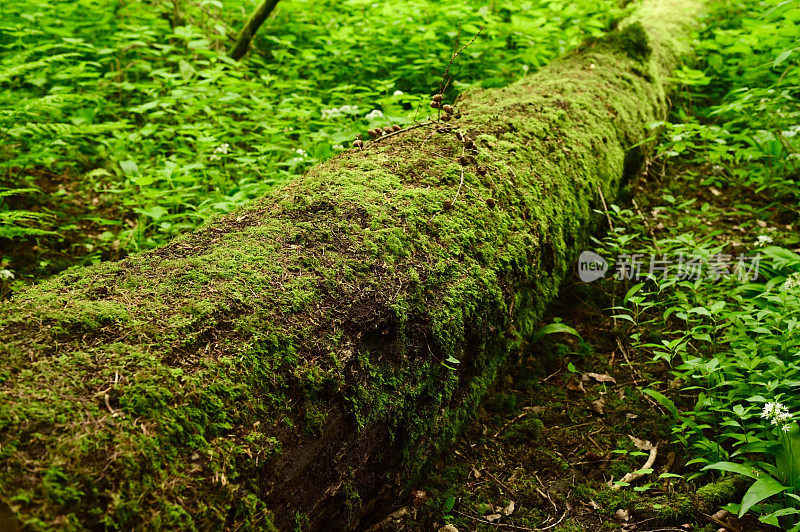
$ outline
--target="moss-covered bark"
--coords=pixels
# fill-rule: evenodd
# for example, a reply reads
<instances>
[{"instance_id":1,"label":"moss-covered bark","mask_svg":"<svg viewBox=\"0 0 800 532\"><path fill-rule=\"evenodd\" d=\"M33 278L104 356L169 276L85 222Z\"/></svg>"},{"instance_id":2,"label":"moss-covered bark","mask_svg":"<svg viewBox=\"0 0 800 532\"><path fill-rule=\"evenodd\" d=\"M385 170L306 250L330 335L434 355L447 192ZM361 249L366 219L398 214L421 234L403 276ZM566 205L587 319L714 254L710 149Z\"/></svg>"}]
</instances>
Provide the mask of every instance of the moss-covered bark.
<instances>
[{"instance_id":1,"label":"moss-covered bark","mask_svg":"<svg viewBox=\"0 0 800 532\"><path fill-rule=\"evenodd\" d=\"M249 206L157 250L114 263L73 270L18 295L0 311L0 492L9 512L29 527L199 528L333 527L356 524L394 484L410 478L459 431L514 346L530 333L556 291L599 203L598 188L610 199L634 161L630 148L645 139L647 123L664 116L666 78L682 53L698 0L648 2L610 38L591 42L537 74L505 89L470 93L460 98L453 121L417 128L332 159ZM475 150L465 149L463 136L474 138Z\"/></svg>"}]
</instances>

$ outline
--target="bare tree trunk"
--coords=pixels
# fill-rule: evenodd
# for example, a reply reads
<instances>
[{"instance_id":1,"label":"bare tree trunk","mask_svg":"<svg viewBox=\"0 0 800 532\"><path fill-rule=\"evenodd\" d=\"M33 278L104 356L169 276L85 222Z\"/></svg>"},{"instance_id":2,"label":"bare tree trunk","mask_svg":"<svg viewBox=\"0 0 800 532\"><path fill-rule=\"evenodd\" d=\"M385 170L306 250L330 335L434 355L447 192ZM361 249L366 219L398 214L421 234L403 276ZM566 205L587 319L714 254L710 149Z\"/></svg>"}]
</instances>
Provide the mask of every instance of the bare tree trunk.
<instances>
[{"instance_id":1,"label":"bare tree trunk","mask_svg":"<svg viewBox=\"0 0 800 532\"><path fill-rule=\"evenodd\" d=\"M263 0L251 15L238 35L236 42L229 53L230 57L236 60L241 59L248 51L250 43L257 31L276 6L279 0Z\"/></svg>"},{"instance_id":2,"label":"bare tree trunk","mask_svg":"<svg viewBox=\"0 0 800 532\"><path fill-rule=\"evenodd\" d=\"M183 14L183 0L173 0L173 11L171 20L172 28L183 26L185 24L185 20Z\"/></svg>"},{"instance_id":3,"label":"bare tree trunk","mask_svg":"<svg viewBox=\"0 0 800 532\"><path fill-rule=\"evenodd\" d=\"M365 522L387 496L414 479L452 441L506 361L533 332L594 225L593 212L602 207L598 189L610 200L639 160L634 149L648 137L647 124L665 117L669 74L684 53L701 0L647 0L617 32L589 42L535 74L505 88L470 92L457 101L451 121L426 123L334 157L239 210L162 247L118 262L71 270L20 293L0 307L0 498L0 523L12 516L32 528L189 529L290 529L341 530Z\"/></svg>"}]
</instances>

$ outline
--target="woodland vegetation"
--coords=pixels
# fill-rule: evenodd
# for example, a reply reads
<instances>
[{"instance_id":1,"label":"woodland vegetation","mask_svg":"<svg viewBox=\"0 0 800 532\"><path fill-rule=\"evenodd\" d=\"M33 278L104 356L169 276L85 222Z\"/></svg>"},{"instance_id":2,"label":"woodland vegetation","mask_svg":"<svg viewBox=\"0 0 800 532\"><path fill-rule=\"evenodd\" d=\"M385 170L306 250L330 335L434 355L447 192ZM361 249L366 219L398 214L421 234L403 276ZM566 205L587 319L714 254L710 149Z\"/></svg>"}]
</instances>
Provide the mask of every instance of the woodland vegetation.
<instances>
[{"instance_id":1,"label":"woodland vegetation","mask_svg":"<svg viewBox=\"0 0 800 532\"><path fill-rule=\"evenodd\" d=\"M800 235L797 230L800 192L800 3L796 0L482 1L126 0L9 0L0 5L0 502L0 529L307 530L800 530Z\"/></svg>"}]
</instances>

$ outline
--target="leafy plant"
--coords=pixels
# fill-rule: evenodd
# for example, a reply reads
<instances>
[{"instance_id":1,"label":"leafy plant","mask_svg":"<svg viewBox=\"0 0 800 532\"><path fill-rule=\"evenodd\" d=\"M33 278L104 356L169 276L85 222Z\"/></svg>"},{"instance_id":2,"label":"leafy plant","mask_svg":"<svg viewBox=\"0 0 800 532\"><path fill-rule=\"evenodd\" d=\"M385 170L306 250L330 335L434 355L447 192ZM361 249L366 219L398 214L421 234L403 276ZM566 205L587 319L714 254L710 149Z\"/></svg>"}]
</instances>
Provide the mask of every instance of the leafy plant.
<instances>
[{"instance_id":1,"label":"leafy plant","mask_svg":"<svg viewBox=\"0 0 800 532\"><path fill-rule=\"evenodd\" d=\"M799 115L796 96L800 81L797 57L797 1L714 3L699 42L698 64L678 71L674 80L682 86L681 97L671 121L653 124L663 135L655 154L657 161L679 161L686 174L648 208L650 223L638 207L627 209L612 206L608 214L616 229L599 244L606 256L617 256L618 274L638 256L639 277L618 275L620 303L609 310L620 323L627 323L631 345L670 369L670 384L684 400L676 403L657 390L668 384L656 381L645 393L672 414L674 438L688 448L693 458L686 464L700 469L687 477L691 481L713 472L726 472L753 479L740 504L729 507L741 516L752 511L765 523L797 530L800 428L786 416L800 408L796 391L800 383L800 256L789 248L799 242L795 231L782 229L779 220L796 220L798 212L791 207L800 194L796 162L800 150L795 130ZM737 199L713 200L739 194ZM654 232L653 221L663 220ZM732 228L726 222L732 219L738 223Z\"/></svg>"}]
</instances>

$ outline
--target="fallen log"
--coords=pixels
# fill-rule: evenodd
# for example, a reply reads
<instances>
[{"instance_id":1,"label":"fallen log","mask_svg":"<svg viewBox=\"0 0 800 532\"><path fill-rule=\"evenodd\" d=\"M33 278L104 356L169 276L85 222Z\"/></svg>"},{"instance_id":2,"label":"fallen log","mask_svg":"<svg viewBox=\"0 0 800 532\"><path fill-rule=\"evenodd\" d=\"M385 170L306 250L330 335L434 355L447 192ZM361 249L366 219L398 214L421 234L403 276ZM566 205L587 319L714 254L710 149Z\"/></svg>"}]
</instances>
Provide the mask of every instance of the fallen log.
<instances>
[{"instance_id":1,"label":"fallen log","mask_svg":"<svg viewBox=\"0 0 800 532\"><path fill-rule=\"evenodd\" d=\"M612 199L624 177L637 169L647 124L665 115L667 76L687 49L687 34L701 2L693 0L649 1L606 38L593 40L538 73L504 89L469 92L457 101L453 118L405 131L333 158L250 205L156 250L118 262L71 270L15 296L0 309L0 492L3 502L0 520L35 528L267 529L271 528L336 529L362 526L384 497L417 476L460 430L511 351L530 335L557 290L600 205L598 189Z\"/></svg>"}]
</instances>

